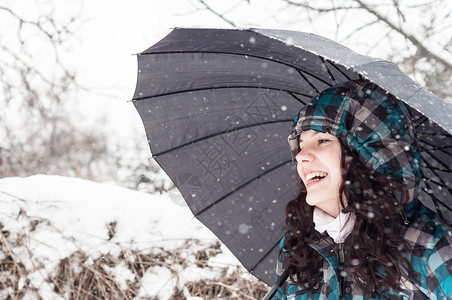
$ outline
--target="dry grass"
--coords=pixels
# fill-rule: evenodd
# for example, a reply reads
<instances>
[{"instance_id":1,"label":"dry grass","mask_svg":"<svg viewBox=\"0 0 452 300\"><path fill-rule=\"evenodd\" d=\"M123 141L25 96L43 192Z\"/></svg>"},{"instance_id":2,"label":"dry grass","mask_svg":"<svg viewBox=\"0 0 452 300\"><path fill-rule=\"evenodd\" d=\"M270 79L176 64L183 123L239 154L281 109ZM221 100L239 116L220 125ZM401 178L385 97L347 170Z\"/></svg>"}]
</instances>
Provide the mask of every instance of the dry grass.
<instances>
[{"instance_id":1,"label":"dry grass","mask_svg":"<svg viewBox=\"0 0 452 300\"><path fill-rule=\"evenodd\" d=\"M140 292L143 277L152 272L152 267L163 267L170 271L175 281L170 299L177 300L185 299L189 296L196 296L206 299L261 299L265 294L268 288L265 284L248 275L245 269L238 266L211 267L208 260L222 252L219 243L204 248L195 240L187 240L182 246L174 251L169 251L162 248L155 248L144 250L126 249L117 256L106 254L94 259L89 257L82 251L75 252L71 255L60 260L50 273L41 275L46 283L54 293L66 299L94 300L101 299L134 299L157 300L155 291L149 291L149 296L143 296L143 291ZM25 295L31 299L42 299L37 288L30 283L29 274L38 271L43 272L44 268L43 263L35 262L32 269L26 267L14 253L13 249L21 246L26 238L25 234L12 237L8 231L3 231L0 223L1 238L0 243L0 299L22 299ZM195 266L200 272L204 270L217 272L221 274L217 280L207 279L196 281L183 281L179 276L179 272L185 268ZM126 267L131 275L129 280L118 279L114 269L120 265Z\"/></svg>"},{"instance_id":2,"label":"dry grass","mask_svg":"<svg viewBox=\"0 0 452 300\"><path fill-rule=\"evenodd\" d=\"M28 286L28 281L21 282L21 279L26 276L26 268L21 262L16 260L15 256L11 250L8 240L10 237L10 231L3 231L3 224L0 223L1 237L0 246L2 257L0 261L0 297L6 299L19 299L23 298L24 294L24 289L20 286ZM21 237L17 238L21 240Z\"/></svg>"},{"instance_id":3,"label":"dry grass","mask_svg":"<svg viewBox=\"0 0 452 300\"><path fill-rule=\"evenodd\" d=\"M97 259L91 264L86 263L88 259L83 253L77 252L69 258L62 259L58 265L54 273L49 276L49 280L54 284L54 291L67 299L93 300L96 299L131 299L131 295L121 289L111 274L107 271L106 267L110 267L115 265L115 259L102 257Z\"/></svg>"},{"instance_id":4,"label":"dry grass","mask_svg":"<svg viewBox=\"0 0 452 300\"><path fill-rule=\"evenodd\" d=\"M268 288L265 284L257 281L246 281L241 278L243 273L237 270L230 275L220 277L223 279L216 281L211 281L191 282L187 284L189 292L191 296L198 296L204 299L262 299L267 292ZM173 298L179 300L185 299L185 297L180 298Z\"/></svg>"}]
</instances>

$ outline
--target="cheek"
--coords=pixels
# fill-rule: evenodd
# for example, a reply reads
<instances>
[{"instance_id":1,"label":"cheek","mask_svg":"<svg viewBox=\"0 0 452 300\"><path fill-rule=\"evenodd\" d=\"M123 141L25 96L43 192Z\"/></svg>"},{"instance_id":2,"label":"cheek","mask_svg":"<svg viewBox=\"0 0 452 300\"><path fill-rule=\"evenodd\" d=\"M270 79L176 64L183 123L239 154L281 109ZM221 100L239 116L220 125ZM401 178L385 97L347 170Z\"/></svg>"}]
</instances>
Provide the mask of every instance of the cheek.
<instances>
[{"instance_id":1,"label":"cheek","mask_svg":"<svg viewBox=\"0 0 452 300\"><path fill-rule=\"evenodd\" d=\"M303 180L302 174L304 173L300 163L297 163L297 173L299 177L299 178Z\"/></svg>"},{"instance_id":2,"label":"cheek","mask_svg":"<svg viewBox=\"0 0 452 300\"><path fill-rule=\"evenodd\" d=\"M338 150L330 152L330 161L329 163L330 167L330 171L334 174L336 179L342 181L342 169L341 164L342 166L341 159L341 152L339 148Z\"/></svg>"}]
</instances>

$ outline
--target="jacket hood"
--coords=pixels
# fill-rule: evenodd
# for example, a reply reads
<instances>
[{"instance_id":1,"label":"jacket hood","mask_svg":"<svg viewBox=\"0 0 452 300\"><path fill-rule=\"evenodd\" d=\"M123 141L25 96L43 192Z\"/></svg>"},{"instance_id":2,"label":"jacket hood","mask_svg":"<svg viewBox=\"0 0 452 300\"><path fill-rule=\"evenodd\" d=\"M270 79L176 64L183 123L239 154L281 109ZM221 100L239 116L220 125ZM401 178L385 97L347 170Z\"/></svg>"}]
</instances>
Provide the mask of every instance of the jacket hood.
<instances>
[{"instance_id":1,"label":"jacket hood","mask_svg":"<svg viewBox=\"0 0 452 300\"><path fill-rule=\"evenodd\" d=\"M301 109L295 118L292 132L289 136L289 144L293 158L299 151L298 138L301 132L311 130L330 133L341 139L345 145L358 153L361 160L370 168L383 175L387 175L402 179L409 192L409 203L419 195L421 180L420 168L421 156L416 148L411 123L410 111L408 105L399 100L376 85L366 80L353 80L328 88L322 92Z\"/></svg>"}]
</instances>

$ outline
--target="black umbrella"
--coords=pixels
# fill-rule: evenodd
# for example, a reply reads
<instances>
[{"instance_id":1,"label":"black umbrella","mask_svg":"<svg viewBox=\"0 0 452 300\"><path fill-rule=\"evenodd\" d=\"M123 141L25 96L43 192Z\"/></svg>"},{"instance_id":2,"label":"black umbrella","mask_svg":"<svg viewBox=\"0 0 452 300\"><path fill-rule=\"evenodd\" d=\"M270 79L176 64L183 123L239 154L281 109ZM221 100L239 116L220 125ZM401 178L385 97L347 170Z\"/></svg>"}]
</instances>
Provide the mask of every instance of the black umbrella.
<instances>
[{"instance_id":1,"label":"black umbrella","mask_svg":"<svg viewBox=\"0 0 452 300\"><path fill-rule=\"evenodd\" d=\"M451 163L452 151L452 106L416 84L393 63L358 54L335 42L312 34L290 31L257 29L241 30L217 29L180 29L174 30L164 39L138 55L138 77L134 103L143 121L153 156L177 186L195 216L219 237L249 271L268 284L273 284L279 243L285 218L285 204L298 194L300 187L287 142L295 114L317 93L340 82L363 77L377 84L411 106L417 139L423 159L422 170L424 181L421 199L426 206L439 212L449 223L452 219Z\"/></svg>"}]
</instances>

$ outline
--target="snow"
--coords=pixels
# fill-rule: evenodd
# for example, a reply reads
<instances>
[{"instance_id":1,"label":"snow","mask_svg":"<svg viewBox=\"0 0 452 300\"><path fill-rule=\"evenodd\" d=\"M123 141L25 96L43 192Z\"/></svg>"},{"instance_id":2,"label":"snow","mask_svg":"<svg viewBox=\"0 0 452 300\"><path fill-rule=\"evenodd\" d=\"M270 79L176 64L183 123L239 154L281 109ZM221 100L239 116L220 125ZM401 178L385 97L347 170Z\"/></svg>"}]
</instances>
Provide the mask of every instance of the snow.
<instances>
[{"instance_id":1,"label":"snow","mask_svg":"<svg viewBox=\"0 0 452 300\"><path fill-rule=\"evenodd\" d=\"M18 244L6 244L16 261L21 261L28 272L26 278L43 299L64 299L55 293L47 279L48 275L56 270L60 261L68 257L77 257L81 251L89 258L84 261L84 265L94 265L97 260L111 257L126 256L137 250L153 253L167 253L173 249L184 249L179 253L185 262L181 264L178 257L170 258L175 261L169 268L161 265L150 266L142 277L138 298L154 296L160 299L168 299L175 285L182 291L186 282L195 282L202 279L217 279L222 275L214 268L239 265L238 260L221 244L217 254L207 260L208 269L196 264L193 253L204 251L219 243L217 238L193 216L189 209L173 201L176 197L167 194L153 195L126 189L111 183L97 183L83 179L44 175L38 175L25 178L0 178L0 213L1 231L8 234L8 240L18 240ZM123 289L137 277L127 266L125 261L109 268L119 286ZM0 261L8 254L0 252ZM177 279L172 272L178 273ZM4 234L1 241L6 241Z\"/></svg>"},{"instance_id":2,"label":"snow","mask_svg":"<svg viewBox=\"0 0 452 300\"><path fill-rule=\"evenodd\" d=\"M171 271L166 268L159 266L157 266L150 269L144 276L142 280L144 286L141 288L138 297L144 297L148 295L149 291L154 291L155 296L162 298L166 295L171 294L171 289L168 288L175 284L175 282L170 282L175 280L171 275ZM167 279L167 282L163 282ZM167 283L172 283L168 285Z\"/></svg>"}]
</instances>

